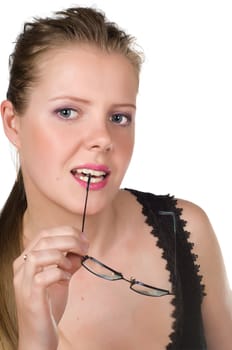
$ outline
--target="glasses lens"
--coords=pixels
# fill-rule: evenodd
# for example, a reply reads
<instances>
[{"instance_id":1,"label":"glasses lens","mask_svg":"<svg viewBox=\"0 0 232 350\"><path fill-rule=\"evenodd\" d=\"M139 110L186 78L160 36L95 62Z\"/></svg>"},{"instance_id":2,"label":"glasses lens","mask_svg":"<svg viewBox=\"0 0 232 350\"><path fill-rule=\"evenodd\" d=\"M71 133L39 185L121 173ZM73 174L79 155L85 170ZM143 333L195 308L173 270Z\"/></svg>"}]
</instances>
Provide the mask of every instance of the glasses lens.
<instances>
[{"instance_id":1,"label":"glasses lens","mask_svg":"<svg viewBox=\"0 0 232 350\"><path fill-rule=\"evenodd\" d=\"M165 290L161 290L153 287L151 287L140 282L135 282L132 286L131 284L131 289L138 293L149 296L159 297L162 296L169 294L169 292Z\"/></svg>"},{"instance_id":2,"label":"glasses lens","mask_svg":"<svg viewBox=\"0 0 232 350\"><path fill-rule=\"evenodd\" d=\"M84 261L81 264L91 272L98 276L111 281L118 280L122 278L120 274L110 268L109 268L95 259L90 257L89 257Z\"/></svg>"}]
</instances>

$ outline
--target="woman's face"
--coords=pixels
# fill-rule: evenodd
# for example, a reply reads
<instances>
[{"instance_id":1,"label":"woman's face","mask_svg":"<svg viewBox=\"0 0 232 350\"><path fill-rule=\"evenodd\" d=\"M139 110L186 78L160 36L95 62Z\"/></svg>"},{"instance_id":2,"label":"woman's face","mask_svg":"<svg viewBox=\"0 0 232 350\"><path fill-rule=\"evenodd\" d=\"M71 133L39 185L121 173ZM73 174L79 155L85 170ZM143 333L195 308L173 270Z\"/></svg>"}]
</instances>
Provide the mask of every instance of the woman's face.
<instances>
[{"instance_id":1,"label":"woman's face","mask_svg":"<svg viewBox=\"0 0 232 350\"><path fill-rule=\"evenodd\" d=\"M19 117L19 135L20 141L19 152L28 199L33 195L33 201L40 203L44 200L72 212L82 212L88 172L92 174L88 207L91 213L99 211L113 199L118 190L131 158L134 141L134 125L136 98L138 87L138 78L134 68L128 59L121 54L113 53L107 53L95 47L83 45L78 47L74 46L68 47L47 53L40 62L39 71L39 80L30 92L28 106L25 113Z\"/></svg>"}]
</instances>

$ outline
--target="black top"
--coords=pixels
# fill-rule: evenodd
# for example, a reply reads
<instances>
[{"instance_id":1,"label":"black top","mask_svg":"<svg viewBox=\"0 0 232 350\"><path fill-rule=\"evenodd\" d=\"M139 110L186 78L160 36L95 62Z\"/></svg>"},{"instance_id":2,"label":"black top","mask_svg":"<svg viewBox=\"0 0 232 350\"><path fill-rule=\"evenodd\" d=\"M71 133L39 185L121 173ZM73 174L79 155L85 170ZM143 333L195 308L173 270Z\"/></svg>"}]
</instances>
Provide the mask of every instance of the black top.
<instances>
[{"instance_id":1,"label":"black top","mask_svg":"<svg viewBox=\"0 0 232 350\"><path fill-rule=\"evenodd\" d=\"M206 350L206 344L204 335L201 311L201 305L204 294L204 285L201 284L202 277L198 274L200 266L196 264L196 255L192 252L193 244L189 240L190 233L184 230L186 223L181 217L182 209L176 206L177 200L173 197L169 195L156 195L130 189L126 189L135 196L142 207L142 212L146 219L146 223L152 228L151 234L157 237L157 246L163 250L162 256L167 262L166 268L170 273L170 281L172 285L174 295L172 303L176 310L172 313L173 321L172 332L170 336L170 342L165 349L170 350Z\"/></svg>"}]
</instances>

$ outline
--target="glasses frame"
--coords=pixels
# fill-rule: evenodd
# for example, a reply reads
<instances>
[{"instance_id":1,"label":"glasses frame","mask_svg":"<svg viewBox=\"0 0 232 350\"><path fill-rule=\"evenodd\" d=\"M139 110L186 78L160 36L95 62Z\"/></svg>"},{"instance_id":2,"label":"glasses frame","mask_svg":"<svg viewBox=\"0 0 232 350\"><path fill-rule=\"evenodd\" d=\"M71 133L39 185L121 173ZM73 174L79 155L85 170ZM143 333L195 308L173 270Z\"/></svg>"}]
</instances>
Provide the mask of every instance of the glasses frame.
<instances>
[{"instance_id":1,"label":"glasses frame","mask_svg":"<svg viewBox=\"0 0 232 350\"><path fill-rule=\"evenodd\" d=\"M130 289L139 294L152 297L159 297L168 295L172 295L174 294L169 291L165 289L164 289L149 285L137 280L133 277L129 279L125 278L122 273L106 265L95 258L91 256L85 255L82 259L81 263L83 267L91 273L97 276L106 280L112 281L123 280L129 283L130 285ZM101 266L113 273L116 278L111 278L111 277L104 274L101 274L94 271L89 268L85 263L86 259L87 261L88 259ZM156 291L160 293L159 295L151 294L144 292L138 290L134 288L135 285L139 285L150 289L154 291Z\"/></svg>"},{"instance_id":2,"label":"glasses frame","mask_svg":"<svg viewBox=\"0 0 232 350\"><path fill-rule=\"evenodd\" d=\"M82 266L90 272L98 277L111 281L119 280L123 280L130 283L130 289L139 294L152 297L159 297L167 295L175 295L175 293L170 292L170 291L152 286L136 280L135 278L131 277L129 280L124 277L122 273L115 270L108 266L91 256L85 255L81 261ZM112 272L118 277L114 279L109 276L97 273L91 270L84 262L89 259L92 260L99 265ZM157 213L160 215L167 215L171 216L173 221L174 236L175 248L174 246L175 256L175 265L174 269L175 279L177 282L177 276L176 247L177 249L176 242L176 234L177 230L175 213L172 211L162 211L162 210ZM87 204L89 189L91 178L91 174L88 174L88 180L86 190L86 196L84 205L84 209L82 221L82 232L84 232L84 229L86 213ZM164 294L159 295L151 294L137 290L133 288L136 285L140 285L149 288L149 289L158 291Z\"/></svg>"}]
</instances>

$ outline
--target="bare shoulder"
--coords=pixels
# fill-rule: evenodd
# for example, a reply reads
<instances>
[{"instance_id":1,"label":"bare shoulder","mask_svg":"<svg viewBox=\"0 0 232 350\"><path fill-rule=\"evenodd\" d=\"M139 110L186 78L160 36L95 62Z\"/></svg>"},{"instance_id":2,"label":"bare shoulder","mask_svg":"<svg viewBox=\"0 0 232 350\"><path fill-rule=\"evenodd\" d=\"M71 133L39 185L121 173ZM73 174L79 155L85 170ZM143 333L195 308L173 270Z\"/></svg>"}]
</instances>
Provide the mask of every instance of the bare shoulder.
<instances>
[{"instance_id":1,"label":"bare shoulder","mask_svg":"<svg viewBox=\"0 0 232 350\"><path fill-rule=\"evenodd\" d=\"M203 277L203 281L206 285L206 293L210 292L208 282L209 280L216 279L218 285L218 282L222 282L225 284L226 277L224 264L221 250L219 245L218 240L210 221L205 211L201 207L196 204L192 202L181 199L178 199L177 206L183 209L182 213L182 217L186 222L186 230L191 233L189 239L194 245L194 250L198 257L198 261L200 264L200 271Z\"/></svg>"},{"instance_id":2,"label":"bare shoulder","mask_svg":"<svg viewBox=\"0 0 232 350\"><path fill-rule=\"evenodd\" d=\"M202 312L208 347L209 350L214 350L219 349L224 350L231 349L232 337L232 305L231 290L228 281L222 254L217 238L210 221L205 211L196 204L186 200L178 199L177 206L183 209L182 213L182 217L186 222L186 230L191 233L189 239L194 245L193 249L197 257L197 262L200 267L200 274L203 278L203 283L205 286L206 297L205 295L202 306Z\"/></svg>"},{"instance_id":3,"label":"bare shoulder","mask_svg":"<svg viewBox=\"0 0 232 350\"><path fill-rule=\"evenodd\" d=\"M198 205L197 204L187 200L181 199L177 199L177 207L179 207L183 209L183 213L184 217L190 219L191 223L193 223L192 220L193 218L194 222L195 225L197 223L202 224L208 224L209 222L208 216L207 215L205 211ZM196 223L195 221L196 219L197 221Z\"/></svg>"},{"instance_id":4,"label":"bare shoulder","mask_svg":"<svg viewBox=\"0 0 232 350\"><path fill-rule=\"evenodd\" d=\"M181 208L183 209L182 213L182 217L186 222L186 227L187 231L189 231L191 235L191 239L195 246L195 249L202 249L207 247L205 245L211 244L215 245L215 248L218 248L218 242L210 221L205 211L201 207L194 203L183 199L177 199L177 207Z\"/></svg>"}]
</instances>

